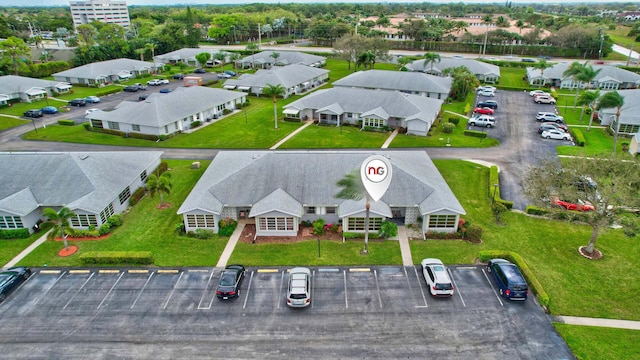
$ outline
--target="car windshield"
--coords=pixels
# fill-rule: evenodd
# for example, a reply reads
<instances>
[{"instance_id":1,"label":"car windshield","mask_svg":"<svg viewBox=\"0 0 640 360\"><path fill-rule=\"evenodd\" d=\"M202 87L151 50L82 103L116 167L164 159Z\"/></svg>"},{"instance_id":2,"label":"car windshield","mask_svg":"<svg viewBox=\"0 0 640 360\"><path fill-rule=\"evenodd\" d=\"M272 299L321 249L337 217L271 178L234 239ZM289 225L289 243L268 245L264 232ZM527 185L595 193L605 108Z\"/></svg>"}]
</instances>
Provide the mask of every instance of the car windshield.
<instances>
[{"instance_id":1,"label":"car windshield","mask_svg":"<svg viewBox=\"0 0 640 360\"><path fill-rule=\"evenodd\" d=\"M515 285L510 288L514 291L525 291L527 290L527 286L523 285Z\"/></svg>"},{"instance_id":2,"label":"car windshield","mask_svg":"<svg viewBox=\"0 0 640 360\"><path fill-rule=\"evenodd\" d=\"M220 286L233 286L235 283L235 278L234 274L230 273L226 273L222 275L220 282Z\"/></svg>"},{"instance_id":3,"label":"car windshield","mask_svg":"<svg viewBox=\"0 0 640 360\"><path fill-rule=\"evenodd\" d=\"M290 296L291 299L306 299L307 295L303 293L301 294L293 294L293 292Z\"/></svg>"},{"instance_id":4,"label":"car windshield","mask_svg":"<svg viewBox=\"0 0 640 360\"><path fill-rule=\"evenodd\" d=\"M451 290L453 287L451 283L447 283L441 284L443 283L437 283L435 286L436 290Z\"/></svg>"}]
</instances>

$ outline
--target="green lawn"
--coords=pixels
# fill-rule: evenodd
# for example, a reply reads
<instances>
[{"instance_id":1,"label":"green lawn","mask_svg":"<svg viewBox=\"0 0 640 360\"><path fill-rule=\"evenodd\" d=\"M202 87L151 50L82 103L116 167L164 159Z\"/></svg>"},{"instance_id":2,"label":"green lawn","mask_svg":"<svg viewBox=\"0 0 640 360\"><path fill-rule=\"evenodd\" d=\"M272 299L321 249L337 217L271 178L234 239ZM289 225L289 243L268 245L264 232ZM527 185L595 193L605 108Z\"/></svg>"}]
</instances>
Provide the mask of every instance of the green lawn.
<instances>
[{"instance_id":1,"label":"green lawn","mask_svg":"<svg viewBox=\"0 0 640 360\"><path fill-rule=\"evenodd\" d=\"M565 340L578 360L618 359L640 359L640 331L599 327L579 326L555 323L554 325L556 329Z\"/></svg>"},{"instance_id":2,"label":"green lawn","mask_svg":"<svg viewBox=\"0 0 640 360\"><path fill-rule=\"evenodd\" d=\"M59 101L52 99L44 99L42 100L36 101L29 103L16 103L11 106L0 109L0 114L4 114L18 116L22 116L25 111L32 109L40 109L46 106L53 106L58 107L61 112L65 111L64 108L59 108L66 105L66 102Z\"/></svg>"},{"instance_id":3,"label":"green lawn","mask_svg":"<svg viewBox=\"0 0 640 360\"><path fill-rule=\"evenodd\" d=\"M473 111L475 97L476 93L471 91L467 96L464 101L455 102L449 103L444 103L442 107L442 111L446 119L452 115L447 113L447 111L463 115L467 115L472 109ZM464 111L468 107L469 111Z\"/></svg>"},{"instance_id":4,"label":"green lawn","mask_svg":"<svg viewBox=\"0 0 640 360\"><path fill-rule=\"evenodd\" d=\"M279 149L292 149L305 148L309 149L326 148L380 148L391 133L383 133L367 131L361 131L359 127L349 126L338 127L332 126L323 126L311 125L283 144Z\"/></svg>"},{"instance_id":5,"label":"green lawn","mask_svg":"<svg viewBox=\"0 0 640 360\"><path fill-rule=\"evenodd\" d=\"M0 131L11 128L26 124L26 123L30 122L29 120L25 120L17 119L12 117L2 116L0 114Z\"/></svg>"},{"instance_id":6,"label":"green lawn","mask_svg":"<svg viewBox=\"0 0 640 360\"><path fill-rule=\"evenodd\" d=\"M115 85L111 84L100 88L95 87L77 86L72 87L71 91L68 93L57 95L56 98L67 100L71 100L77 98L84 98L88 96L94 96L102 92L112 89L117 89L121 90L124 86L124 84L120 85ZM137 82L143 82L140 80L132 81L132 83Z\"/></svg>"},{"instance_id":7,"label":"green lawn","mask_svg":"<svg viewBox=\"0 0 640 360\"><path fill-rule=\"evenodd\" d=\"M525 89L530 87L528 81L522 79L526 76L526 69L518 67L500 67L500 76L499 85L509 87L521 88Z\"/></svg>"},{"instance_id":8,"label":"green lawn","mask_svg":"<svg viewBox=\"0 0 640 360\"><path fill-rule=\"evenodd\" d=\"M394 148L436 147L447 146L447 142L452 147L475 147L482 148L493 147L499 145L499 140L489 137L482 139L477 137L465 136L464 131L466 128L467 120L460 118L460 122L451 134L444 133L440 122L433 126L429 136L398 135L392 142L389 147ZM481 131L485 131L491 134L491 129L475 128L473 130ZM444 114L446 119L456 116L451 114Z\"/></svg>"},{"instance_id":9,"label":"green lawn","mask_svg":"<svg viewBox=\"0 0 640 360\"><path fill-rule=\"evenodd\" d=\"M606 30L606 34L610 37L613 42L621 46L625 47L630 48L635 41L634 37L627 36L632 27L619 25L615 30Z\"/></svg>"}]
</instances>

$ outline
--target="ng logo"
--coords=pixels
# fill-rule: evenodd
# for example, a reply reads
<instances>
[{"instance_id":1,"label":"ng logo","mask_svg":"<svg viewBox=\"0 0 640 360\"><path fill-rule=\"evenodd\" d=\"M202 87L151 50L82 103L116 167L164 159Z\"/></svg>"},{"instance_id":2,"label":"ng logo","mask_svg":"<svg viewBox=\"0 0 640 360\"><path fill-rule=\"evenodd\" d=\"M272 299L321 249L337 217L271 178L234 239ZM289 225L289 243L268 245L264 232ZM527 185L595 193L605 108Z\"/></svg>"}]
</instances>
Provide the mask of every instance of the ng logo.
<instances>
[{"instance_id":1,"label":"ng logo","mask_svg":"<svg viewBox=\"0 0 640 360\"><path fill-rule=\"evenodd\" d=\"M377 183L382 182L387 177L388 171L387 166L382 160L374 159L370 161L365 165L365 175L368 180L372 182Z\"/></svg>"}]
</instances>

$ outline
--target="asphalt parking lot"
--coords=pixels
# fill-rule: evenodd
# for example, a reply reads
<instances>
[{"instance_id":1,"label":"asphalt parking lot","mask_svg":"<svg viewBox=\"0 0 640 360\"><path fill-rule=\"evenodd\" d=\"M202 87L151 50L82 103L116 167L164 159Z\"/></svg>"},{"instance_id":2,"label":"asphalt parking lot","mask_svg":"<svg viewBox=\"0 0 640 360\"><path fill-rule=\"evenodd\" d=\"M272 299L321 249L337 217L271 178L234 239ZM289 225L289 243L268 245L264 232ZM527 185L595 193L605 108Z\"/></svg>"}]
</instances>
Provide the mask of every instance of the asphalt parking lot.
<instances>
[{"instance_id":1,"label":"asphalt parking lot","mask_svg":"<svg viewBox=\"0 0 640 360\"><path fill-rule=\"evenodd\" d=\"M5 355L16 358L55 358L57 353L66 358L85 358L88 350L93 358L209 358L224 346L234 349L225 358L269 358L302 357L314 359L410 358L441 357L463 359L517 358L522 359L570 359L574 357L554 330L547 316L532 298L524 302L510 302L499 297L493 282L483 266L450 266L449 270L456 290L451 298L433 298L429 293L419 267L378 266L350 268L312 268L312 304L306 309L291 309L286 306L287 268L248 268L237 299L223 301L215 298L215 289L221 270L212 268L99 270L93 269L36 269L31 277L0 306L0 343Z\"/></svg>"}]
</instances>

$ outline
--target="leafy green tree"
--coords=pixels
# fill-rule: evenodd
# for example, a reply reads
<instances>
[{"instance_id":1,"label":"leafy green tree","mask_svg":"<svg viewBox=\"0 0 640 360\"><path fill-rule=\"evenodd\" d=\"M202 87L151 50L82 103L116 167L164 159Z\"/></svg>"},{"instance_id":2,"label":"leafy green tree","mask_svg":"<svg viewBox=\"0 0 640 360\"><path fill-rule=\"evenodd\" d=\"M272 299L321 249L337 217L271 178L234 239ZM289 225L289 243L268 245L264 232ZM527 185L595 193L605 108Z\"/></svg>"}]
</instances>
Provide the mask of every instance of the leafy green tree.
<instances>
[{"instance_id":1,"label":"leafy green tree","mask_svg":"<svg viewBox=\"0 0 640 360\"><path fill-rule=\"evenodd\" d=\"M4 62L10 63L12 68L15 75L18 75L20 67L25 67L23 59L29 59L30 53L30 48L26 45L22 39L12 36L11 36L1 43L0 44L0 48L2 51L1 57L2 56Z\"/></svg>"},{"instance_id":2,"label":"leafy green tree","mask_svg":"<svg viewBox=\"0 0 640 360\"><path fill-rule=\"evenodd\" d=\"M48 218L47 222L51 223L53 226L49 233L47 235L47 240L53 240L57 237L62 237L64 242L65 249L68 250L69 248L67 240L67 231L70 227L70 219L77 216L70 209L66 207L62 207L59 211L55 211L55 210L51 208L47 208L43 209L43 215Z\"/></svg>"},{"instance_id":3,"label":"leafy green tree","mask_svg":"<svg viewBox=\"0 0 640 360\"><path fill-rule=\"evenodd\" d=\"M599 98L597 104L597 109L600 110L601 109L616 108L615 120L614 127L614 135L613 148L612 152L615 152L617 144L617 140L620 128L620 124L619 119L621 113L621 109L624 105L624 96L621 95L616 91L606 93Z\"/></svg>"},{"instance_id":4,"label":"leafy green tree","mask_svg":"<svg viewBox=\"0 0 640 360\"><path fill-rule=\"evenodd\" d=\"M368 65L370 69L373 68L373 65L375 62L376 55L370 50L367 50L359 55L358 58L356 65L356 69L358 66L362 66L366 69Z\"/></svg>"},{"instance_id":5,"label":"leafy green tree","mask_svg":"<svg viewBox=\"0 0 640 360\"><path fill-rule=\"evenodd\" d=\"M152 198L156 193L160 196L161 205L165 204L163 194L170 195L173 186L171 178L171 174L169 171L165 171L159 176L152 174L147 177L146 187L149 193Z\"/></svg>"},{"instance_id":6,"label":"leafy green tree","mask_svg":"<svg viewBox=\"0 0 640 360\"><path fill-rule=\"evenodd\" d=\"M98 33L95 27L90 24L82 24L76 27L76 33L77 33L80 46L90 46L94 45L96 41L96 37Z\"/></svg>"},{"instance_id":7,"label":"leafy green tree","mask_svg":"<svg viewBox=\"0 0 640 360\"><path fill-rule=\"evenodd\" d=\"M274 119L275 129L278 129L277 108L277 98L282 96L285 94L286 90L281 84L274 85L267 83L265 87L262 88L261 94L267 96L272 97L274 113Z\"/></svg>"},{"instance_id":8,"label":"leafy green tree","mask_svg":"<svg viewBox=\"0 0 640 360\"><path fill-rule=\"evenodd\" d=\"M211 58L211 54L208 52L204 52L197 54L195 57L199 64L203 67L206 65L207 61L209 61Z\"/></svg>"},{"instance_id":9,"label":"leafy green tree","mask_svg":"<svg viewBox=\"0 0 640 360\"><path fill-rule=\"evenodd\" d=\"M451 69L453 80L451 94L452 98L458 101L463 101L469 93L474 91L480 84L480 83L476 76L469 69L463 66Z\"/></svg>"},{"instance_id":10,"label":"leafy green tree","mask_svg":"<svg viewBox=\"0 0 640 360\"><path fill-rule=\"evenodd\" d=\"M594 256L599 254L595 249L595 245L601 231L614 223L618 223L620 218L625 215L623 209L640 207L640 197L638 197L638 179L640 179L640 167L637 162L630 162L627 157L613 153L565 158L561 162L556 159L545 159L538 165L529 169L525 176L523 185L525 196L536 205L548 208L552 208L551 199L555 198L576 203L581 202L588 202L594 206L595 210L583 212L575 221L586 222L592 229L588 245L579 249L583 254ZM577 218L568 215L566 219Z\"/></svg>"},{"instance_id":11,"label":"leafy green tree","mask_svg":"<svg viewBox=\"0 0 640 360\"><path fill-rule=\"evenodd\" d=\"M201 33L198 25L197 24L197 17L194 13L189 6L187 6L186 13L185 26L187 34L186 35L186 45L191 48L197 48L199 41L201 37Z\"/></svg>"},{"instance_id":12,"label":"leafy green tree","mask_svg":"<svg viewBox=\"0 0 640 360\"><path fill-rule=\"evenodd\" d=\"M516 22L516 26L519 30L519 34L521 35L522 33L522 29L526 27L526 23L521 19L520 19Z\"/></svg>"},{"instance_id":13,"label":"leafy green tree","mask_svg":"<svg viewBox=\"0 0 640 360\"><path fill-rule=\"evenodd\" d=\"M349 71L351 68L351 63L356 63L359 55L368 49L368 39L361 35L357 34L346 34L335 41L334 48L334 53L337 58L347 61ZM354 65L354 72L356 69Z\"/></svg>"},{"instance_id":14,"label":"leafy green tree","mask_svg":"<svg viewBox=\"0 0 640 360\"><path fill-rule=\"evenodd\" d=\"M341 179L336 184L342 188L335 196L335 198L358 201L365 199L365 228L364 247L361 253L364 254L368 254L369 252L368 244L369 236L370 203L370 197L363 184L358 170L354 170L347 174Z\"/></svg>"},{"instance_id":15,"label":"leafy green tree","mask_svg":"<svg viewBox=\"0 0 640 360\"><path fill-rule=\"evenodd\" d=\"M424 55L424 59L423 66L425 67L430 64L430 71L432 71L435 63L439 63L441 61L441 57L439 54L435 53L427 53Z\"/></svg>"},{"instance_id":16,"label":"leafy green tree","mask_svg":"<svg viewBox=\"0 0 640 360\"><path fill-rule=\"evenodd\" d=\"M218 61L220 64L220 66L223 66L227 57L225 53L221 51L219 51L213 54L213 59Z\"/></svg>"},{"instance_id":17,"label":"leafy green tree","mask_svg":"<svg viewBox=\"0 0 640 360\"><path fill-rule=\"evenodd\" d=\"M593 108L597 101L600 96L600 90L594 91L585 91L578 97L577 104L581 106L580 122L582 120L584 112L584 107L587 106L592 110L590 114L589 125L587 131L590 132L591 127L594 113Z\"/></svg>"}]
</instances>

